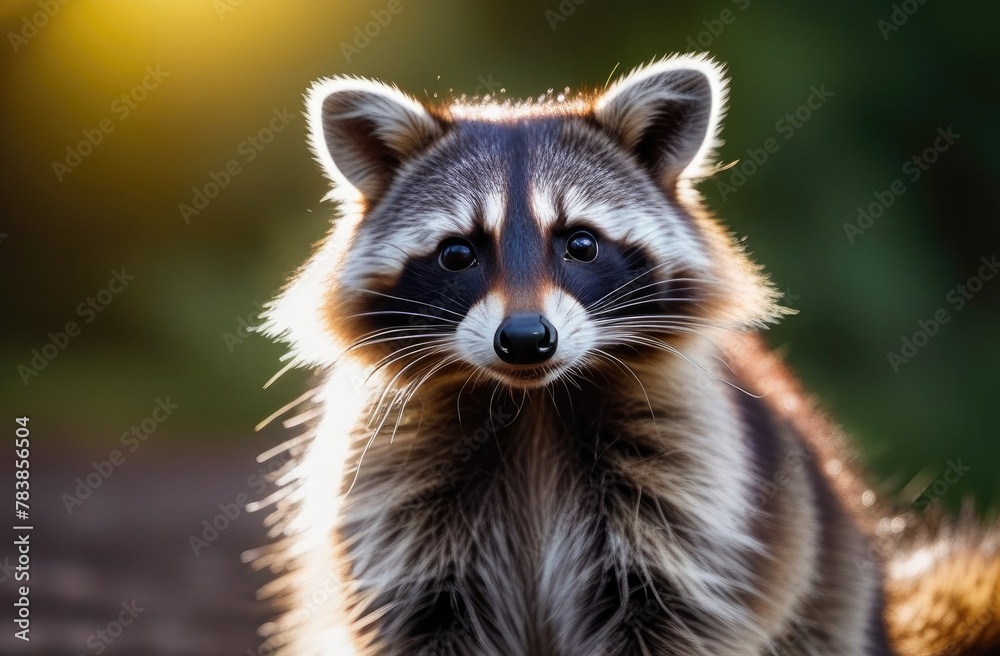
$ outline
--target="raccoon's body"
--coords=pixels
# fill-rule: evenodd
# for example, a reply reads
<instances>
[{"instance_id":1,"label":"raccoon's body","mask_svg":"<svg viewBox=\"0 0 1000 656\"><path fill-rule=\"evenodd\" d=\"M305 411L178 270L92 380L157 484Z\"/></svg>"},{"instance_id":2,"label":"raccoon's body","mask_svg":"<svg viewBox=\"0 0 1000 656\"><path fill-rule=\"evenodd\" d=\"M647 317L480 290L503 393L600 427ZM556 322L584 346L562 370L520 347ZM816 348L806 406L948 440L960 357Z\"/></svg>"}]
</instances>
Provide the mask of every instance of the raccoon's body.
<instances>
[{"instance_id":1,"label":"raccoon's body","mask_svg":"<svg viewBox=\"0 0 1000 656\"><path fill-rule=\"evenodd\" d=\"M709 173L726 91L721 70L705 57L680 57L658 62L630 74L599 95L550 98L527 104L468 102L429 108L377 82L343 78L319 82L308 95L312 145L333 186L342 214L330 236L270 308L268 331L291 344L293 363L318 369L317 386L304 402L313 426L289 445L293 455L275 499L275 546L258 561L284 574L267 590L287 604L287 613L266 628L270 647L289 655L607 656L975 653L996 641L1000 588L996 542L972 536L907 547L913 554L890 563L886 522L899 522L855 474L843 441L754 332L783 314L771 285L703 206L692 184ZM937 644L927 637L957 605L946 600L949 585L979 621L955 623ZM926 568L958 570L978 557L981 571L929 585Z\"/></svg>"}]
</instances>

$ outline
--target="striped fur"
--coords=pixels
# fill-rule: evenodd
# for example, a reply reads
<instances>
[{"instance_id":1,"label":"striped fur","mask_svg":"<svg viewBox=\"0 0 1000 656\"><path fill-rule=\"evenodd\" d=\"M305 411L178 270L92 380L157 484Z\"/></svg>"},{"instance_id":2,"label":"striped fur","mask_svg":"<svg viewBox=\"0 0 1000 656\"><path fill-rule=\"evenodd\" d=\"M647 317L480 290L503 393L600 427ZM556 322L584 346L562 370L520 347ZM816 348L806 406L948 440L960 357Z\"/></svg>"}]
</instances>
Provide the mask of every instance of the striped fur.
<instances>
[{"instance_id":1,"label":"striped fur","mask_svg":"<svg viewBox=\"0 0 1000 656\"><path fill-rule=\"evenodd\" d=\"M860 503L867 490L841 437L754 332L784 314L770 283L704 207L693 185L711 172L727 91L721 68L706 57L667 58L632 72L603 92L504 104L466 100L428 108L393 88L353 77L320 81L307 97L312 145L342 211L330 235L267 311L266 332L290 344L289 364L316 369L317 381L293 423L308 427L287 445L293 456L281 473L271 521L276 544L251 556L280 574L265 592L284 605L284 614L263 629L267 648L284 655L633 656L968 653L996 642L997 538L943 536L909 548L908 561L890 559L881 527L892 512L885 505ZM514 316L543 316L559 335L552 355L532 365L500 358L498 325ZM922 638L961 602L979 623L955 621L937 642ZM570 241L582 230L598 244L593 261L570 256ZM976 597L953 582L965 563L981 563ZM444 267L440 253L457 239L471 254L456 271Z\"/></svg>"}]
</instances>

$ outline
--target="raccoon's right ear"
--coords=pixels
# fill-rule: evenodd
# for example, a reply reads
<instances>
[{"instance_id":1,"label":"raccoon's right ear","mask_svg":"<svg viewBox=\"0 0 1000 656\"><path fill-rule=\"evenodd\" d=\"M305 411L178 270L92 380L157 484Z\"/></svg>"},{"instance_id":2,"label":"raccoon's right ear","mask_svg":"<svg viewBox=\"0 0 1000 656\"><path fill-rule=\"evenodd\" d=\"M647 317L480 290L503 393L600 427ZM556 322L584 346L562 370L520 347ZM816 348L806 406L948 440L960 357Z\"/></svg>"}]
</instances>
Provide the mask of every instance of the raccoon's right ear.
<instances>
[{"instance_id":1,"label":"raccoon's right ear","mask_svg":"<svg viewBox=\"0 0 1000 656\"><path fill-rule=\"evenodd\" d=\"M722 68L705 55L680 55L661 60L635 70L614 83L595 103L593 112L597 121L644 165L665 186L672 186L679 178L699 178L712 171L706 164L718 144L717 131L725 108L726 84Z\"/></svg>"},{"instance_id":2,"label":"raccoon's right ear","mask_svg":"<svg viewBox=\"0 0 1000 656\"><path fill-rule=\"evenodd\" d=\"M307 109L311 146L324 171L341 191L346 184L354 188L368 201L377 200L385 190L400 167L411 156L442 134L442 125L418 102L395 88L365 79L342 77L316 81L307 94Z\"/></svg>"}]
</instances>

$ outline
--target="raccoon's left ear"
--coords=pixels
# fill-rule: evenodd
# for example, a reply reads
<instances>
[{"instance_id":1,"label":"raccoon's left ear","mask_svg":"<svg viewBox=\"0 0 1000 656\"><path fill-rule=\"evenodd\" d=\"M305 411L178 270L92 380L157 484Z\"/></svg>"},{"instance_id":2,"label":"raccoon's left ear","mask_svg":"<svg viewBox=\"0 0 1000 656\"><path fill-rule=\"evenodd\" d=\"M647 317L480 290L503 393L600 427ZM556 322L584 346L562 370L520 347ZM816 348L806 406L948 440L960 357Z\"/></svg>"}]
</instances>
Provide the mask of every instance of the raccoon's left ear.
<instances>
[{"instance_id":1,"label":"raccoon's left ear","mask_svg":"<svg viewBox=\"0 0 1000 656\"><path fill-rule=\"evenodd\" d=\"M383 194L401 165L442 133L442 126L419 102L392 87L365 79L343 77L320 80L307 92L307 115L312 148L325 173L334 182L337 193L353 186L367 201L375 201Z\"/></svg>"},{"instance_id":2,"label":"raccoon's left ear","mask_svg":"<svg viewBox=\"0 0 1000 656\"><path fill-rule=\"evenodd\" d=\"M710 173L710 167L705 163L718 143L716 133L724 111L726 94L726 83L721 67L708 57L700 55L685 55L668 58L636 70L618 81L595 102L594 117L608 131L667 187L673 186L680 178L698 178Z\"/></svg>"}]
</instances>

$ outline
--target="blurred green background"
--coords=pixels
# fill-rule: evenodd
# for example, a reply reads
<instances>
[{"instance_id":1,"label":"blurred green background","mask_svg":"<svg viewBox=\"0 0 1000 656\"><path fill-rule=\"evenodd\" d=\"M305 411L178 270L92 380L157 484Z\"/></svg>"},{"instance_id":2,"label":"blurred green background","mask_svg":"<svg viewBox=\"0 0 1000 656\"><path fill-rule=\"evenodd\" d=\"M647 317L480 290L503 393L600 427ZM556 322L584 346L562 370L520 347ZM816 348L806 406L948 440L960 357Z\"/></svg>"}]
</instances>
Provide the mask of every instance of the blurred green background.
<instances>
[{"instance_id":1,"label":"blurred green background","mask_svg":"<svg viewBox=\"0 0 1000 656\"><path fill-rule=\"evenodd\" d=\"M4 294L1 393L7 414L26 413L47 427L46 443L55 449L114 448L123 430L148 416L156 398L169 397L181 407L156 437L193 450L258 440L262 450L274 442L253 433L254 424L299 393L307 377L292 373L267 390L261 386L280 366L281 348L241 331L326 230L331 209L320 201L327 187L305 147L301 95L314 78L337 73L379 77L427 100L489 92L515 99L569 86L602 86L610 75L673 51L706 50L727 64L733 82L721 158L741 163L701 186L712 205L764 264L799 312L768 335L838 420L856 437L880 482L917 493L958 459L973 469L946 493L949 505L971 492L984 504L1000 498L998 416L1000 276L984 285L959 310L947 295L979 270L981 257L1000 252L1000 227L997 8L985 2L902 2L783 3L748 0L681 4L554 0L530 3L409 0L246 2L235 0L5 0L0 9L6 51L0 59L3 103L0 250ZM951 319L907 362L893 369L886 357L942 307ZM843 228L898 178L907 188L852 244ZM913 182L902 167L950 126L960 136ZM234 159L239 172L187 223L179 209L221 174ZM72 320L81 328L36 376L21 370ZM135 278L99 312L79 308L107 285L117 269ZM814 86L833 94L797 127L785 117L807 102ZM734 177L770 137L780 147L743 180ZM78 143L101 126L111 127L92 149Z\"/></svg>"}]
</instances>

